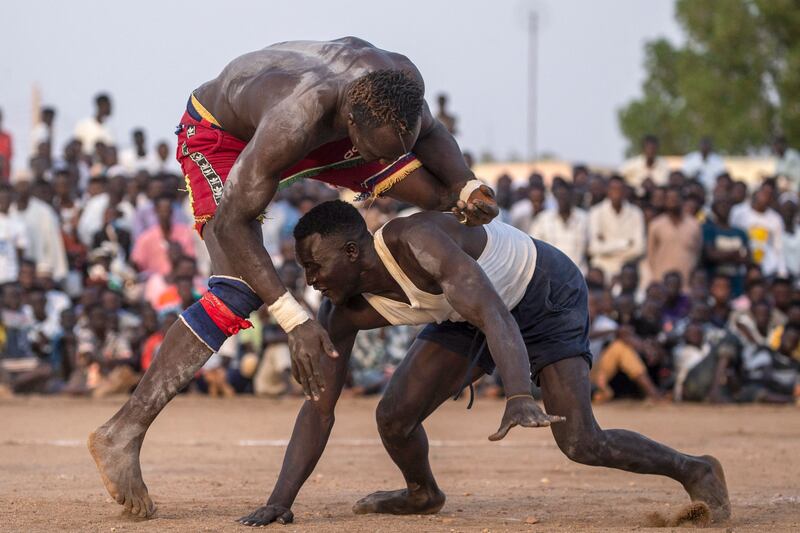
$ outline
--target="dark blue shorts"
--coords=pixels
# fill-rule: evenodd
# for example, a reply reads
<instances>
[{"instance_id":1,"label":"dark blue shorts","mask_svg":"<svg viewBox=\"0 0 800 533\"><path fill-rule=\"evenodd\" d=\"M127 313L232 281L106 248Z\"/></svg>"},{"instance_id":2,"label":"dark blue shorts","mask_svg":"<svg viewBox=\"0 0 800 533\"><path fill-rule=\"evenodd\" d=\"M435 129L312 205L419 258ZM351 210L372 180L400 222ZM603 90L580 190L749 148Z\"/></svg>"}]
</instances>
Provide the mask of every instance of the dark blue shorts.
<instances>
[{"instance_id":1,"label":"dark blue shorts","mask_svg":"<svg viewBox=\"0 0 800 533\"><path fill-rule=\"evenodd\" d=\"M529 355L533 380L538 385L540 372L544 367L557 361L573 357L583 357L591 367L592 360L589 347L588 291L584 278L579 269L563 252L544 242L534 239L537 252L536 267L532 278L521 301L511 312L518 325ZM435 342L452 351L471 358L483 344L484 335L469 323L447 321L439 324L429 324L418 335L419 339ZM494 371L495 365L488 347L483 346L477 365L489 375Z\"/></svg>"}]
</instances>

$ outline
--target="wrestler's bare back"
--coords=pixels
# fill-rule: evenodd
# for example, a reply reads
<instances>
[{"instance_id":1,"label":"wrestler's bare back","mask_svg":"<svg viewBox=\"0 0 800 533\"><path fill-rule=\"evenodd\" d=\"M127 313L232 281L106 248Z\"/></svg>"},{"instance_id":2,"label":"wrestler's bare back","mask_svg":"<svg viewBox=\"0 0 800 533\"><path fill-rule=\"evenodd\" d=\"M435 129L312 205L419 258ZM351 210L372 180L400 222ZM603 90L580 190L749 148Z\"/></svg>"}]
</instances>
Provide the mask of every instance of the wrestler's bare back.
<instances>
[{"instance_id":1,"label":"wrestler's bare back","mask_svg":"<svg viewBox=\"0 0 800 533\"><path fill-rule=\"evenodd\" d=\"M370 71L389 68L406 70L416 76L422 84L422 79L413 63L403 55L379 49L365 41L354 37L346 37L332 41L290 41L274 44L261 50L242 55L230 62L217 77L199 87L194 94L228 132L240 139L250 141L260 123L268 112L271 122L289 135L301 128L312 139L312 144L317 146L342 138L348 131L334 120L334 115L348 83ZM431 113L425 108L423 122Z\"/></svg>"}]
</instances>

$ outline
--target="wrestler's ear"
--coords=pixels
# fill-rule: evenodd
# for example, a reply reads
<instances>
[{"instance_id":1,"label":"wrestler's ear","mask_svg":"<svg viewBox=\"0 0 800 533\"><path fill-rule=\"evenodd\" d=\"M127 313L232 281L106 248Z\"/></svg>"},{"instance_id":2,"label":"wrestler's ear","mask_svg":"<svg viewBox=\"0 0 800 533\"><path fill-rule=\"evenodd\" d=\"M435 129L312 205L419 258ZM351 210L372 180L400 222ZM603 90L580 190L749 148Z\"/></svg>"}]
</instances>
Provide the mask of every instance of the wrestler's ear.
<instances>
[{"instance_id":1,"label":"wrestler's ear","mask_svg":"<svg viewBox=\"0 0 800 533\"><path fill-rule=\"evenodd\" d=\"M360 250L357 243L354 241L349 241L344 245L344 250L350 262L355 262L358 258L360 254Z\"/></svg>"}]
</instances>

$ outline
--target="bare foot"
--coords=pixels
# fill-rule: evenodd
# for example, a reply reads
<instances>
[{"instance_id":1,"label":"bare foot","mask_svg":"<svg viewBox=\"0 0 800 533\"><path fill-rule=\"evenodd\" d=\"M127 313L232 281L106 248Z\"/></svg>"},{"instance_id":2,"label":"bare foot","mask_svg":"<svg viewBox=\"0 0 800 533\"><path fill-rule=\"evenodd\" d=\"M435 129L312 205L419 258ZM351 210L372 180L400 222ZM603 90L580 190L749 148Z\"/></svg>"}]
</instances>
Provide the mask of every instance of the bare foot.
<instances>
[{"instance_id":1,"label":"bare foot","mask_svg":"<svg viewBox=\"0 0 800 533\"><path fill-rule=\"evenodd\" d=\"M143 518L151 517L155 512L156 508L148 494L147 488L142 479L139 459L142 437L135 438L127 442L121 442L119 437L115 438L105 426L101 426L89 436L87 444L90 452L96 463L103 482L110 495L132 515Z\"/></svg>"},{"instance_id":2,"label":"bare foot","mask_svg":"<svg viewBox=\"0 0 800 533\"><path fill-rule=\"evenodd\" d=\"M445 494L437 489L432 493L420 490L411 493L406 489L392 491L381 491L375 492L359 500L353 507L353 513L358 514L378 513L402 515L409 514L435 514L445 505Z\"/></svg>"},{"instance_id":3,"label":"bare foot","mask_svg":"<svg viewBox=\"0 0 800 533\"><path fill-rule=\"evenodd\" d=\"M692 501L701 501L707 504L711 512L711 521L720 522L728 519L731 513L727 487L722 466L717 459L708 455L697 458L704 463L697 469L697 473L693 480L684 484L684 487L690 495Z\"/></svg>"}]
</instances>

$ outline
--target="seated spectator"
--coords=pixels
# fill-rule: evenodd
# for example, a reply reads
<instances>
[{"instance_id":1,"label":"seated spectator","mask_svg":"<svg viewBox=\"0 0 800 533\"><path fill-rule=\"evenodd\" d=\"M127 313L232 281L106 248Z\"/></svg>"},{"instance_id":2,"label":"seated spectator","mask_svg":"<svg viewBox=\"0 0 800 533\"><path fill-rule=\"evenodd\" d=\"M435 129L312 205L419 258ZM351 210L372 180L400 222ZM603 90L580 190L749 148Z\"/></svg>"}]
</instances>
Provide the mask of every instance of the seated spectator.
<instances>
[{"instance_id":1,"label":"seated spectator","mask_svg":"<svg viewBox=\"0 0 800 533\"><path fill-rule=\"evenodd\" d=\"M131 236L121 223L121 219L122 215L116 207L108 207L104 213L103 224L101 228L93 235L92 244L93 249L103 247L116 250L118 255L125 261L129 257L131 246Z\"/></svg>"},{"instance_id":2,"label":"seated spectator","mask_svg":"<svg viewBox=\"0 0 800 533\"><path fill-rule=\"evenodd\" d=\"M624 374L640 388L645 397L651 400L658 400L661 396L650 378L647 368L639 355L638 350L648 350L645 342L637 337L632 326L624 325L619 328L616 339L602 352L599 358L592 367L590 376L593 385L596 389L592 398L592 402L601 403L611 400L616 394L609 384L612 378L621 372Z\"/></svg>"},{"instance_id":3,"label":"seated spectator","mask_svg":"<svg viewBox=\"0 0 800 533\"><path fill-rule=\"evenodd\" d=\"M663 316L664 320L671 324L673 324L687 316L691 308L691 300L680 290L683 284L682 280L681 273L677 271L670 271L665 274L664 279L664 285L666 298L664 303Z\"/></svg>"},{"instance_id":4,"label":"seated spectator","mask_svg":"<svg viewBox=\"0 0 800 533\"><path fill-rule=\"evenodd\" d=\"M34 322L23 306L22 290L18 284L10 283L2 286L2 296L0 300L0 348L0 381L5 381L4 386L5 394L12 393L49 392L48 385L53 375L48 359L34 354L31 337L38 339L33 333Z\"/></svg>"},{"instance_id":5,"label":"seated spectator","mask_svg":"<svg viewBox=\"0 0 800 533\"><path fill-rule=\"evenodd\" d=\"M591 290L601 290L605 288L605 277L604 272L600 269L596 267L589 268L585 277L586 279L587 287Z\"/></svg>"},{"instance_id":6,"label":"seated spectator","mask_svg":"<svg viewBox=\"0 0 800 533\"><path fill-rule=\"evenodd\" d=\"M715 275L712 279L709 291L711 308L710 309L710 323L717 327L722 328L727 326L732 310L730 301L732 295L730 278L723 275Z\"/></svg>"},{"instance_id":7,"label":"seated spectator","mask_svg":"<svg viewBox=\"0 0 800 533\"><path fill-rule=\"evenodd\" d=\"M147 276L157 273L164 275L168 274L171 268L168 252L168 243L172 241L181 245L185 254L194 257L194 244L191 233L192 229L187 225L173 223L173 210L172 199L167 196L160 196L156 203L156 211L159 223L145 231L135 242L131 256L132 260L140 270Z\"/></svg>"},{"instance_id":8,"label":"seated spectator","mask_svg":"<svg viewBox=\"0 0 800 533\"><path fill-rule=\"evenodd\" d=\"M156 357L159 349L165 337L167 332L172 325L178 318L178 313L169 310L158 317L159 329L148 336L143 345L139 364L141 372L146 372Z\"/></svg>"},{"instance_id":9,"label":"seated spectator","mask_svg":"<svg viewBox=\"0 0 800 533\"><path fill-rule=\"evenodd\" d=\"M108 316L102 305L96 303L85 310L87 320L85 325L79 327L77 335L77 361L74 370L66 387L67 391L74 394L84 394L91 393L93 397L102 397L112 394L127 392L138 383L139 376L132 368L135 363L130 345L126 338L115 331L112 327L117 318Z\"/></svg>"},{"instance_id":10,"label":"seated spectator","mask_svg":"<svg viewBox=\"0 0 800 533\"><path fill-rule=\"evenodd\" d=\"M378 329L360 332L356 337L349 364L351 387L347 393L358 396L382 393L391 378L396 368L405 356L406 351L414 337L413 332L414 328L407 326L391 326Z\"/></svg>"},{"instance_id":11,"label":"seated spectator","mask_svg":"<svg viewBox=\"0 0 800 533\"><path fill-rule=\"evenodd\" d=\"M799 388L800 364L792 357L800 345L800 328L789 326L784 330L778 350L773 350L765 346L759 346L749 357L745 362L746 374L742 390L738 396L738 401L770 403L792 403L799 395Z\"/></svg>"},{"instance_id":12,"label":"seated spectator","mask_svg":"<svg viewBox=\"0 0 800 533\"><path fill-rule=\"evenodd\" d=\"M643 299L643 295L639 289L640 283L639 271L636 263L626 263L622 268L618 276L615 277L612 284L612 293L614 296L627 295L633 298L636 303Z\"/></svg>"},{"instance_id":13,"label":"seated spectator","mask_svg":"<svg viewBox=\"0 0 800 533\"><path fill-rule=\"evenodd\" d=\"M22 309L28 317L31 325L28 336L32 354L43 360L50 360L53 340L60 330L60 315L53 312L48 312L46 292L41 288L36 287L27 293L27 303Z\"/></svg>"}]
</instances>

